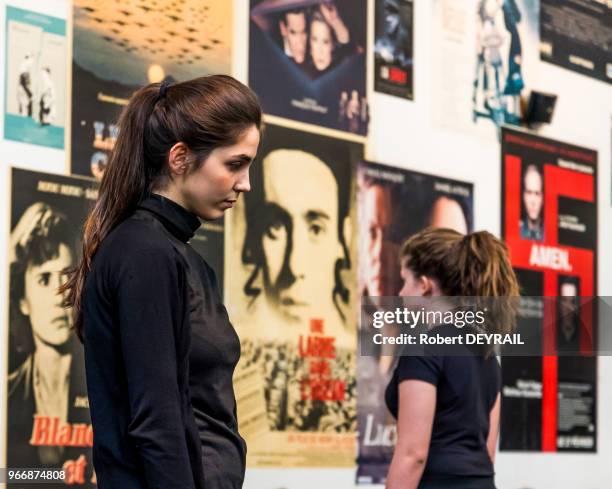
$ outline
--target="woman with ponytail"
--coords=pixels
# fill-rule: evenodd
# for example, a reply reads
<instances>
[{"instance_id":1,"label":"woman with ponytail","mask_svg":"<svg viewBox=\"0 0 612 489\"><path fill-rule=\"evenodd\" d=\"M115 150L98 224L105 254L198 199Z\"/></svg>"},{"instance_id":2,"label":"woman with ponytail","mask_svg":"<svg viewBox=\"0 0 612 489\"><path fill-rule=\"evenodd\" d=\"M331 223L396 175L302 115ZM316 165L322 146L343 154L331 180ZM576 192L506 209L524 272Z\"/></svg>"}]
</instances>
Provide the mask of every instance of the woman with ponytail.
<instances>
[{"instance_id":1,"label":"woman with ponytail","mask_svg":"<svg viewBox=\"0 0 612 489\"><path fill-rule=\"evenodd\" d=\"M397 440L387 479L386 489L494 489L494 461L499 426L501 377L499 363L489 347L460 356L439 356L428 354L421 356L401 356L386 392L386 405L397 420ZM400 296L437 297L437 306L444 302L443 296L494 298L490 303L495 308L493 320L487 323L488 333L509 333L514 327L514 299L519 293L517 280L511 266L506 246L491 234L485 231L463 235L453 230L427 228L408 239L401 250L401 274L404 281Z\"/></svg>"},{"instance_id":2,"label":"woman with ponytail","mask_svg":"<svg viewBox=\"0 0 612 489\"><path fill-rule=\"evenodd\" d=\"M174 84L151 84L135 92L119 120L120 133L101 183L98 199L87 220L84 231L82 259L61 290L66 294L66 305L72 307L77 336L84 342L88 393L94 434L93 460L99 489L239 489L243 483L246 447L238 432L232 374L240 355L240 343L223 306L213 270L188 244L202 220L220 219L242 193L250 190L249 169L260 141L261 109L254 92L229 76L214 75Z\"/></svg>"}]
</instances>

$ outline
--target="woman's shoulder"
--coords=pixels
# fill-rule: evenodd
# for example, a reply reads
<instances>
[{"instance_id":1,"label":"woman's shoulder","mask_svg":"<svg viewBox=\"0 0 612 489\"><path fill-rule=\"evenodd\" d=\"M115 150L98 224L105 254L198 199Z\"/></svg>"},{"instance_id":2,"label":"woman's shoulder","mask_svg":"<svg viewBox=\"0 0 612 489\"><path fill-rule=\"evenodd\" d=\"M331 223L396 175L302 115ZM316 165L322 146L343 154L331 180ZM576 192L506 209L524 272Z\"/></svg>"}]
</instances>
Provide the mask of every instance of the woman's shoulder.
<instances>
[{"instance_id":1,"label":"woman's shoulder","mask_svg":"<svg viewBox=\"0 0 612 489\"><path fill-rule=\"evenodd\" d=\"M94 260L99 264L103 263L113 267L139 263L145 263L150 262L150 266L155 266L156 261L167 259L174 260L178 259L178 253L163 231L159 229L145 219L141 219L136 215L132 215L122 222L114 229L108 235L102 242Z\"/></svg>"}]
</instances>

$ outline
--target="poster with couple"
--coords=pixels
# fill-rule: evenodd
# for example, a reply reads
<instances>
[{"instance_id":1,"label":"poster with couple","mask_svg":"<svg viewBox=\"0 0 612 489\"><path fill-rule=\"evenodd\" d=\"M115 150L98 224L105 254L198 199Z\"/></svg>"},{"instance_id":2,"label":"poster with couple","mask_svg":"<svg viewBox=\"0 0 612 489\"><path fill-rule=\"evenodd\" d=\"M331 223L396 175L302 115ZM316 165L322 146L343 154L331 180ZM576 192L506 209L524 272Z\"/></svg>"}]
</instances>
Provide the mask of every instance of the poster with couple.
<instances>
[{"instance_id":1,"label":"poster with couple","mask_svg":"<svg viewBox=\"0 0 612 489\"><path fill-rule=\"evenodd\" d=\"M354 2L350 0L250 0L249 84L260 97L264 111L268 114L360 135L366 135L369 117L366 89L366 2Z\"/></svg>"}]
</instances>

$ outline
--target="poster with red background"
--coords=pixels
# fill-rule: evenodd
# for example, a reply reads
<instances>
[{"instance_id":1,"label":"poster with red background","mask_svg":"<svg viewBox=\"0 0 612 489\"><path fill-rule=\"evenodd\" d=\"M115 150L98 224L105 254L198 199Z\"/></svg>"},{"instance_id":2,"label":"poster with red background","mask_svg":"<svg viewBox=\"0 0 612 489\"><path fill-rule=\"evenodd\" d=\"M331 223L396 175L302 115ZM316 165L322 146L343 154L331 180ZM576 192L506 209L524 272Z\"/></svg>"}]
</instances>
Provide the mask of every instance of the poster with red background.
<instances>
[{"instance_id":1,"label":"poster with red background","mask_svg":"<svg viewBox=\"0 0 612 489\"><path fill-rule=\"evenodd\" d=\"M500 450L538 451L552 452L561 451L595 452L597 448L596 402L597 398L597 360L594 354L596 306L593 300L597 295L597 152L507 128L502 133L502 234L508 246L514 268L519 279L522 297L519 312L519 329L533 333L535 327L541 342L542 356L503 358Z\"/></svg>"}]
</instances>

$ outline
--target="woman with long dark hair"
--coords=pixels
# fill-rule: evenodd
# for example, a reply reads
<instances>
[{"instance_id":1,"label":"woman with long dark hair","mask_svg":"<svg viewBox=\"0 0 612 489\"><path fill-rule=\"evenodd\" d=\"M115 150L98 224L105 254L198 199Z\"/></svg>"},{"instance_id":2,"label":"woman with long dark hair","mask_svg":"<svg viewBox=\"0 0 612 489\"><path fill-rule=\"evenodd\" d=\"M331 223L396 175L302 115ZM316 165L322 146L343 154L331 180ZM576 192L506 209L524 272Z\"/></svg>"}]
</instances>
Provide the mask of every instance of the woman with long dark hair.
<instances>
[{"instance_id":1,"label":"woman with long dark hair","mask_svg":"<svg viewBox=\"0 0 612 489\"><path fill-rule=\"evenodd\" d=\"M448 357L432 354L404 356L400 358L386 392L386 405L398 421L397 428L398 437L387 479L386 489L494 489L494 462L500 416L500 366L489 345L483 345L483 349L467 350L460 357L456 349ZM488 298L487 329L489 333L509 333L513 328L516 297L519 293L518 284L504 244L488 232L476 232L464 236L455 230L427 228L408 239L401 250L401 274L404 282L400 296L435 297L437 309L444 306L444 296L459 296L475 298ZM450 324L442 333L442 326L434 327L438 334L454 335L460 330ZM451 310L455 301L447 299Z\"/></svg>"},{"instance_id":2,"label":"woman with long dark hair","mask_svg":"<svg viewBox=\"0 0 612 489\"><path fill-rule=\"evenodd\" d=\"M214 271L188 244L202 220L219 219L235 202L241 193L250 191L249 167L256 154L260 138L261 108L254 92L229 76L216 75L174 84L151 84L135 92L121 116L119 136L102 180L98 201L86 221L81 262L63 288L73 312L77 335L84 341L88 390L94 434L94 463L100 489L162 488L239 489L244 479L246 445L238 433L232 375L240 355L240 343L221 300Z\"/></svg>"}]
</instances>

